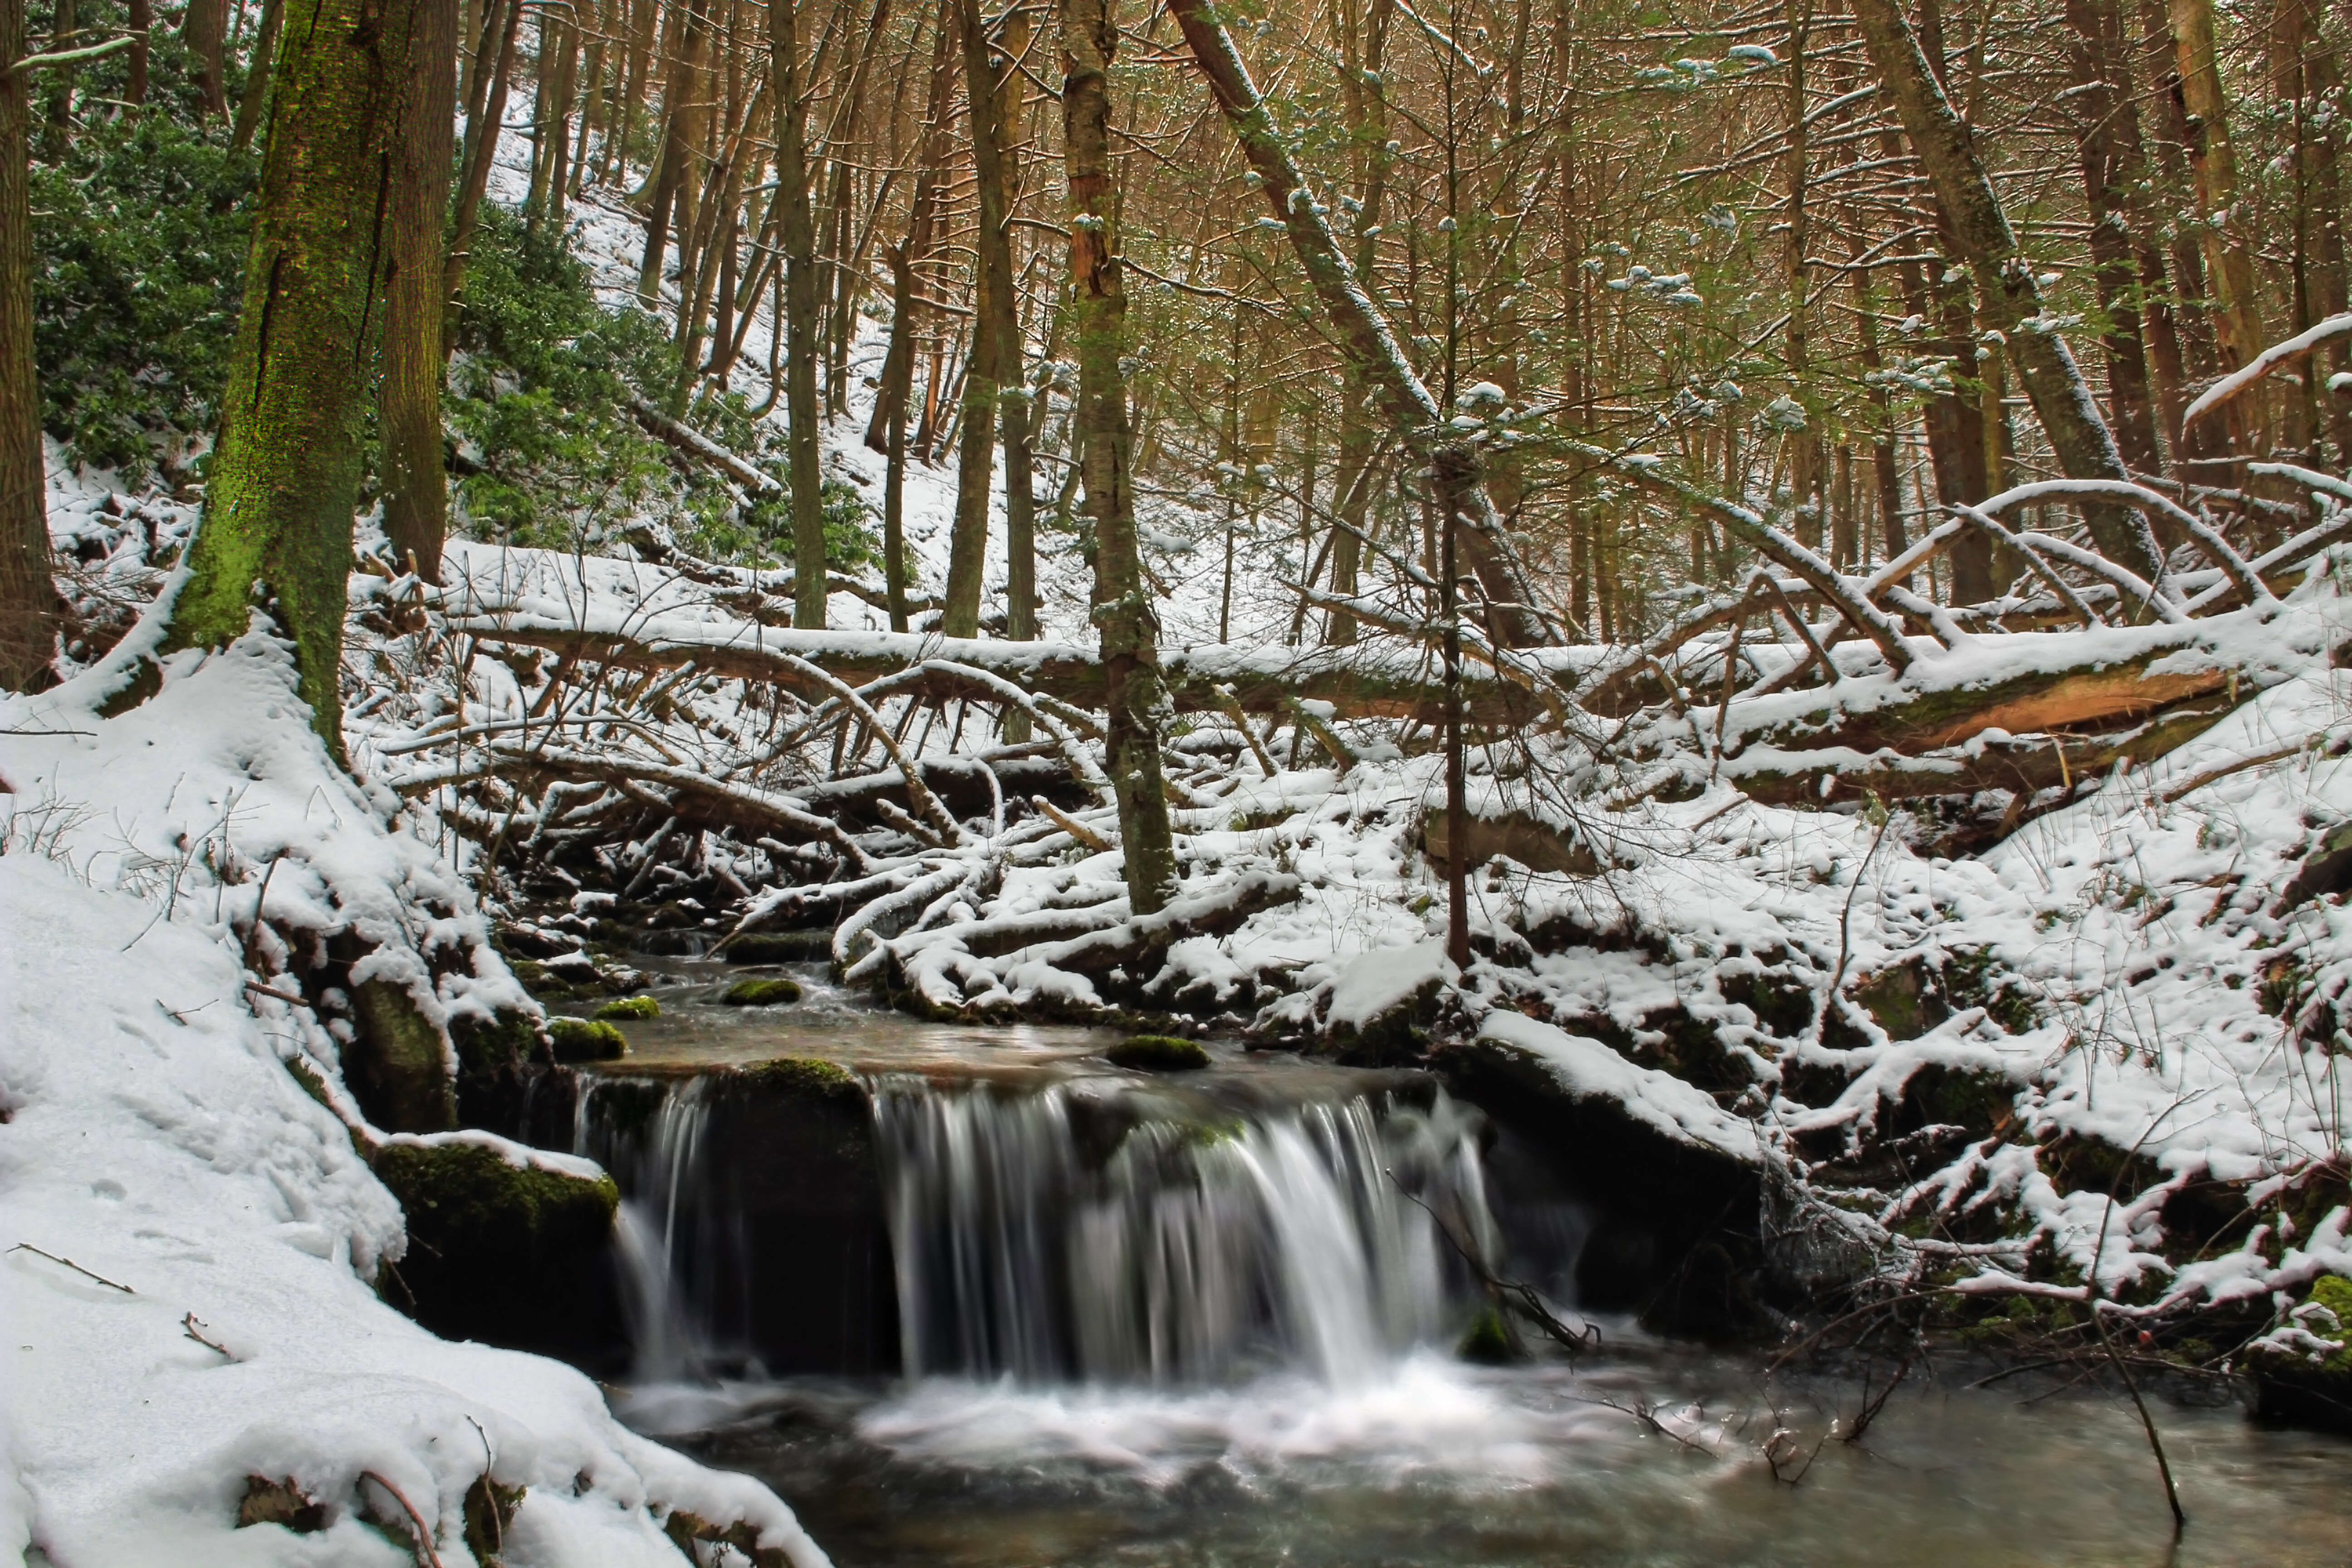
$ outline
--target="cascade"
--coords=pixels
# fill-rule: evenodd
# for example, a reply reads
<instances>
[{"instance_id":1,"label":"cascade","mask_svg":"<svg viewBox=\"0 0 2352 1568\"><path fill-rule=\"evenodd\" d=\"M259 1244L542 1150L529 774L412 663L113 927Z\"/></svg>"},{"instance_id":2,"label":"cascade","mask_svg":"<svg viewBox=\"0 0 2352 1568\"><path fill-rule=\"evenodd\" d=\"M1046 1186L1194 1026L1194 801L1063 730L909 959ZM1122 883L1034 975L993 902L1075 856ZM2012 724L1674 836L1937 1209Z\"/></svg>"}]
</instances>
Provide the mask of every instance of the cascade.
<instances>
[{"instance_id":1,"label":"cascade","mask_svg":"<svg viewBox=\"0 0 2352 1568\"><path fill-rule=\"evenodd\" d=\"M1498 1244L1480 1165L1478 1117L1438 1091L1377 1089L1300 1101L1175 1097L1120 1079L1089 1078L1016 1084L900 1074L868 1078L862 1141L843 1129L781 1128L720 1078L594 1080L580 1099L574 1145L612 1170L624 1193L615 1248L640 1383L743 1371L895 1371L1055 1384L1204 1385L1287 1369L1339 1387L1374 1380L1415 1345L1447 1342L1475 1306L1478 1287L1463 1252L1491 1259ZM812 1310L846 1354L778 1365L810 1339ZM835 1163L817 1170L803 1147L814 1138ZM784 1179L761 1178L780 1159L795 1166ZM817 1209L844 1218L829 1229L812 1219Z\"/></svg>"}]
</instances>

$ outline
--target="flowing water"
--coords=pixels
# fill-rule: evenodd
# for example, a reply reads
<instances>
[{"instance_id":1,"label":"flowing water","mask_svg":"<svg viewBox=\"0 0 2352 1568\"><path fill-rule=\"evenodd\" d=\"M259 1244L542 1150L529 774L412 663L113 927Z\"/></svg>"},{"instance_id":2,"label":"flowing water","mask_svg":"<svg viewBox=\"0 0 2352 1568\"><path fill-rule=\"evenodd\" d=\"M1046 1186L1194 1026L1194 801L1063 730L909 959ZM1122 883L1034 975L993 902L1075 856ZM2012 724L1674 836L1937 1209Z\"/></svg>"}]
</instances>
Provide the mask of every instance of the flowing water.
<instances>
[{"instance_id":1,"label":"flowing water","mask_svg":"<svg viewBox=\"0 0 2352 1568\"><path fill-rule=\"evenodd\" d=\"M1570 1310L1577 1205L1517 1173L1500 1188L1483 1118L1421 1080L1223 1052L1211 1072L1171 1079L1114 1071L1094 1056L1105 1037L1074 1030L945 1028L850 1010L821 994L804 1012L752 1021L674 1002L661 1029L631 1029L639 1057L583 1098L577 1138L624 1185L620 1249L636 1370L619 1408L634 1425L774 1484L845 1568L1331 1564L2344 1564L2352 1562L2352 1443L2252 1426L2233 1405L2157 1405L2192 1524L2176 1547L2137 1420L2119 1401L2050 1384L1967 1386L1989 1369L1949 1363L1916 1370L1856 1445L1842 1441L1867 1391L1838 1377L1770 1378L1751 1357L1652 1340L1626 1322L1604 1322L1598 1353L1499 1369L1465 1365L1452 1350L1481 1309L1483 1269L1534 1280ZM743 1184L838 1126L781 1137L692 1065L824 1054L859 1074L870 1106L838 1171L792 1166L767 1190ZM776 1298L842 1299L877 1324L873 1361L829 1373L774 1376ZM850 1215L803 1257L774 1259L778 1204ZM866 1268L880 1282L870 1304L855 1294Z\"/></svg>"}]
</instances>

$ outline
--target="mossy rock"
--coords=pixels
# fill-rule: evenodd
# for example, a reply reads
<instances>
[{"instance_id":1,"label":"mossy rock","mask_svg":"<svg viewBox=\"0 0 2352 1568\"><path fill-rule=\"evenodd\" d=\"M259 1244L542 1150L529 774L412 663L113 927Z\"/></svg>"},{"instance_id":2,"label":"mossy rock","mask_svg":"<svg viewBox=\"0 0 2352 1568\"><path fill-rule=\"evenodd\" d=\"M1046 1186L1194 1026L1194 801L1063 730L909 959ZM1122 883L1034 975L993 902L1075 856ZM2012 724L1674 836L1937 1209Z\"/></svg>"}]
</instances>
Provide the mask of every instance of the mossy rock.
<instances>
[{"instance_id":1,"label":"mossy rock","mask_svg":"<svg viewBox=\"0 0 2352 1568\"><path fill-rule=\"evenodd\" d=\"M626 1055L626 1039L612 1023L571 1017L557 1017L549 1021L549 1030L557 1061L567 1064L616 1060Z\"/></svg>"},{"instance_id":2,"label":"mossy rock","mask_svg":"<svg viewBox=\"0 0 2352 1568\"><path fill-rule=\"evenodd\" d=\"M2332 1328L2320 1314L2305 1312L2296 1319L2309 1332L2344 1346L2317 1361L2300 1355L2268 1353L2252 1358L2251 1367L2257 1392L2257 1414L2268 1420L2352 1435L2352 1279L2326 1274L2315 1281L2301 1307L2319 1306L2336 1318Z\"/></svg>"},{"instance_id":3,"label":"mossy rock","mask_svg":"<svg viewBox=\"0 0 2352 1568\"><path fill-rule=\"evenodd\" d=\"M448 1030L458 1058L461 1077L491 1074L528 1062L536 1053L541 1035L541 1020L532 1013L518 1008L502 1008L488 1016L471 1013L452 1017Z\"/></svg>"},{"instance_id":4,"label":"mossy rock","mask_svg":"<svg viewBox=\"0 0 2352 1568\"><path fill-rule=\"evenodd\" d=\"M610 1176L585 1177L534 1164L511 1164L501 1149L473 1142L391 1142L374 1152L371 1166L400 1203L408 1226L409 1249L379 1284L387 1300L446 1339L472 1339L519 1349L565 1349L609 1334L610 1325L586 1321L609 1296L602 1279L619 1192Z\"/></svg>"},{"instance_id":5,"label":"mossy rock","mask_svg":"<svg viewBox=\"0 0 2352 1568\"><path fill-rule=\"evenodd\" d=\"M735 1076L747 1086L818 1100L863 1100L866 1092L856 1078L837 1063L819 1058L799 1057L783 1057L738 1068Z\"/></svg>"},{"instance_id":6,"label":"mossy rock","mask_svg":"<svg viewBox=\"0 0 2352 1568\"><path fill-rule=\"evenodd\" d=\"M1527 1353L1498 1309L1490 1304L1476 1318L1457 1346L1456 1354L1460 1360L1476 1364L1505 1365L1527 1361Z\"/></svg>"},{"instance_id":7,"label":"mossy rock","mask_svg":"<svg viewBox=\"0 0 2352 1568\"><path fill-rule=\"evenodd\" d=\"M660 1016L662 1009L657 1000L649 994L641 994L605 1004L595 1010L592 1016L595 1020L646 1020Z\"/></svg>"},{"instance_id":8,"label":"mossy rock","mask_svg":"<svg viewBox=\"0 0 2352 1568\"><path fill-rule=\"evenodd\" d=\"M719 956L731 964L770 964L790 963L824 963L831 957L831 932L824 931L745 933L726 943Z\"/></svg>"},{"instance_id":9,"label":"mossy rock","mask_svg":"<svg viewBox=\"0 0 2352 1568\"><path fill-rule=\"evenodd\" d=\"M1205 1068L1212 1064L1208 1051L1196 1041L1176 1037L1139 1034L1104 1052L1108 1060L1118 1067L1151 1071L1176 1071Z\"/></svg>"},{"instance_id":10,"label":"mossy rock","mask_svg":"<svg viewBox=\"0 0 2352 1568\"><path fill-rule=\"evenodd\" d=\"M798 1002L803 997L803 989L797 982L787 978L746 978L730 984L720 999L721 1005L742 1007L775 1005Z\"/></svg>"}]
</instances>

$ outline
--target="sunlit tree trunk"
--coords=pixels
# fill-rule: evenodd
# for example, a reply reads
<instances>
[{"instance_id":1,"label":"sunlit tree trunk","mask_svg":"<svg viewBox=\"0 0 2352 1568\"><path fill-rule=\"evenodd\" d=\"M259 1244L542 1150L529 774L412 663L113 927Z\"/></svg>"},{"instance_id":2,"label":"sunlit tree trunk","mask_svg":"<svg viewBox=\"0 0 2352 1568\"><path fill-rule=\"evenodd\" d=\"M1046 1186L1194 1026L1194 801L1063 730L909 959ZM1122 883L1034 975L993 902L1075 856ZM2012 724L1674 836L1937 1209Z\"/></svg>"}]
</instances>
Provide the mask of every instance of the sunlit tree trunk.
<instances>
[{"instance_id":1,"label":"sunlit tree trunk","mask_svg":"<svg viewBox=\"0 0 2352 1568\"><path fill-rule=\"evenodd\" d=\"M1129 466L1132 447L1121 359L1128 347L1117 223L1118 197L1110 147L1108 69L1119 37L1109 0L1060 0L1066 168L1071 232L1069 306L1079 378L1077 416L1084 468L1085 510L1093 531L1095 571L1093 607L1105 676L1108 769L1116 795L1127 887L1135 913L1153 912L1164 906L1177 876L1160 749L1160 724L1168 704L1158 669L1157 619L1139 554Z\"/></svg>"}]
</instances>

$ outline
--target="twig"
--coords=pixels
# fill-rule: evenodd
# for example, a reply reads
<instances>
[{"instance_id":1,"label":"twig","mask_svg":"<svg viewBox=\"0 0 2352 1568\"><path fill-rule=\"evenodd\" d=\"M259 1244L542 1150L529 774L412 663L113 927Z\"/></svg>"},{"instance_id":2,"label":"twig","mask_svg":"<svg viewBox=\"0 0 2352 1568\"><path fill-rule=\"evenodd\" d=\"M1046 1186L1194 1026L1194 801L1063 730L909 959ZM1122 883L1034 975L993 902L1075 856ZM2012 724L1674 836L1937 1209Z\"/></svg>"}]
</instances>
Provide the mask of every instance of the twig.
<instances>
[{"instance_id":1,"label":"twig","mask_svg":"<svg viewBox=\"0 0 2352 1568\"><path fill-rule=\"evenodd\" d=\"M65 1258L48 1252L29 1243L19 1243L10 1248L11 1251L27 1251L73 1270L102 1285L125 1294L138 1294L132 1289L97 1274Z\"/></svg>"},{"instance_id":2,"label":"twig","mask_svg":"<svg viewBox=\"0 0 2352 1568\"><path fill-rule=\"evenodd\" d=\"M373 1469L361 1471L362 1479L373 1481L390 1494L399 1504L414 1525L415 1531L413 1552L418 1562L433 1568L443 1568L432 1543L430 1532L417 1511L397 1487Z\"/></svg>"},{"instance_id":3,"label":"twig","mask_svg":"<svg viewBox=\"0 0 2352 1568\"><path fill-rule=\"evenodd\" d=\"M215 1352L232 1363L242 1360L221 1343L205 1336L199 1329L209 1327L191 1311L184 1314L183 1321L184 1336Z\"/></svg>"}]
</instances>

